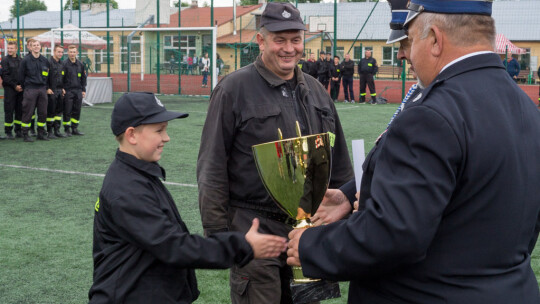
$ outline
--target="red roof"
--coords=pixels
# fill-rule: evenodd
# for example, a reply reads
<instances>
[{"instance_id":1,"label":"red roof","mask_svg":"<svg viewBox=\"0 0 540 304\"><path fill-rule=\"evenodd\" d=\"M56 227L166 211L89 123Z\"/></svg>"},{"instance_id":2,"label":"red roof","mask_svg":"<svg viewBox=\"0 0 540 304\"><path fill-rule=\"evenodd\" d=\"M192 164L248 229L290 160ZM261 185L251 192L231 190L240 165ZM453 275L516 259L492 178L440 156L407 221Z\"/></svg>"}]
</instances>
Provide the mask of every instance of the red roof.
<instances>
[{"instance_id":1,"label":"red roof","mask_svg":"<svg viewBox=\"0 0 540 304\"><path fill-rule=\"evenodd\" d=\"M210 7L197 7L193 8L192 7L181 10L181 27L210 27L211 25L210 19L211 15ZM233 20L233 7L214 7L214 19L218 26L222 25ZM262 6L262 3L257 5L243 6L237 6L236 11L238 17L242 16L255 10ZM178 12L171 15L169 24L160 24L160 27L178 27ZM146 27L157 27L153 24Z\"/></svg>"},{"instance_id":2,"label":"red roof","mask_svg":"<svg viewBox=\"0 0 540 304\"><path fill-rule=\"evenodd\" d=\"M230 34L222 36L217 38L217 44L225 44L240 43L240 32L241 31L237 30L237 35ZM247 43L251 42L253 43L257 43L256 38L253 37L257 34L257 30L249 30L243 29L242 32L242 43Z\"/></svg>"}]
</instances>

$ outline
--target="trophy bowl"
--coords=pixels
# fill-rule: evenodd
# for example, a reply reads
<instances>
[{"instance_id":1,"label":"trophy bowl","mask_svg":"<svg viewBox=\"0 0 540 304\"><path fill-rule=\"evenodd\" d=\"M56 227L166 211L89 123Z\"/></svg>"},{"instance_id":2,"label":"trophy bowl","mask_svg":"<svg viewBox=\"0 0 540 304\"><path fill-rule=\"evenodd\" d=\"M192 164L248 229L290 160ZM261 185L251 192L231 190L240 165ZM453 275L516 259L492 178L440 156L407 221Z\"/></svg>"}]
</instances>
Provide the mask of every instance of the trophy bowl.
<instances>
[{"instance_id":1,"label":"trophy bowl","mask_svg":"<svg viewBox=\"0 0 540 304\"><path fill-rule=\"evenodd\" d=\"M302 136L255 145L252 148L256 165L261 179L269 194L279 207L290 217L297 221L293 228L307 228L312 226L309 218L316 212L328 187L331 164L331 147L328 133L322 133L308 136ZM318 280L303 277L301 267L293 267L294 284L313 282Z\"/></svg>"}]
</instances>

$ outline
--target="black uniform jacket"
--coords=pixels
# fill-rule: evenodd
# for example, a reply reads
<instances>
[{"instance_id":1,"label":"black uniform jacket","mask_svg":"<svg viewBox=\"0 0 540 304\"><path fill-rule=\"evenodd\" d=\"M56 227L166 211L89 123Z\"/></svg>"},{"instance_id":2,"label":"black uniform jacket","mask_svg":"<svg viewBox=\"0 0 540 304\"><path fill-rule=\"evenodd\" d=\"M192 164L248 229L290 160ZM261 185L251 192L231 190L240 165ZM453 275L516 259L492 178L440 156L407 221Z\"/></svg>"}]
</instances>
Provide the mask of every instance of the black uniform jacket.
<instances>
[{"instance_id":1,"label":"black uniform jacket","mask_svg":"<svg viewBox=\"0 0 540 304\"><path fill-rule=\"evenodd\" d=\"M342 73L342 69L341 71L342 65L338 63L337 65L333 64L330 67L330 80L335 81L331 79L334 78L340 78L336 81L341 81Z\"/></svg>"},{"instance_id":2,"label":"black uniform jacket","mask_svg":"<svg viewBox=\"0 0 540 304\"><path fill-rule=\"evenodd\" d=\"M55 90L62 89L63 87L63 64L62 60L57 61L52 57L50 58L49 59L50 66L49 79L49 87L51 90Z\"/></svg>"},{"instance_id":3,"label":"black uniform jacket","mask_svg":"<svg viewBox=\"0 0 540 304\"><path fill-rule=\"evenodd\" d=\"M305 276L338 280L350 280L349 303L417 303L421 304L456 303L480 304L491 303L540 303L537 281L530 265L529 247L536 238L535 226L539 220L540 202L540 114L531 100L509 77L497 54L489 53L474 56L455 63L439 74L430 86L406 104L404 111L397 116L387 131L366 158L361 188L361 203L365 209L355 213L347 220L307 230L301 237L299 251Z\"/></svg>"},{"instance_id":4,"label":"black uniform jacket","mask_svg":"<svg viewBox=\"0 0 540 304\"><path fill-rule=\"evenodd\" d=\"M299 121L303 128L304 135L331 132L335 135L335 144L332 150L333 163L330 183L331 187L338 187L354 177L346 143L339 118L333 103L328 94L319 82L312 77L301 72L299 68L295 67L297 86L293 97L287 87L287 82L278 77L267 69L259 56L256 62L226 76L218 84L212 94L206 121L203 130L197 167L199 198L203 227L212 230L220 230L227 229L227 208L231 204L237 207L264 210L272 212L281 212L268 194L259 176L252 154L252 145L278 140L278 127L283 132L283 138L296 138L295 122Z\"/></svg>"},{"instance_id":5,"label":"black uniform jacket","mask_svg":"<svg viewBox=\"0 0 540 304\"><path fill-rule=\"evenodd\" d=\"M165 177L165 171L156 163L151 163L140 160L129 154L117 151L116 158L108 169L95 209L93 254L94 266L93 285L89 292L90 303L191 303L198 297L198 293L194 268L227 268L235 263L243 265L250 261L254 253L242 234L236 233L220 233L207 238L190 234L180 215L170 194L159 179Z\"/></svg>"},{"instance_id":6,"label":"black uniform jacket","mask_svg":"<svg viewBox=\"0 0 540 304\"><path fill-rule=\"evenodd\" d=\"M327 63L326 59L322 60L320 59L316 61L316 63L317 75L320 76L325 75L323 76L329 77L329 66Z\"/></svg>"},{"instance_id":7,"label":"black uniform jacket","mask_svg":"<svg viewBox=\"0 0 540 304\"><path fill-rule=\"evenodd\" d=\"M18 78L19 64L20 66L21 58L17 55L14 57L8 55L3 57L1 63L2 71L1 69L2 85L4 88L8 87L13 89L20 84Z\"/></svg>"},{"instance_id":8,"label":"black uniform jacket","mask_svg":"<svg viewBox=\"0 0 540 304\"><path fill-rule=\"evenodd\" d=\"M25 89L29 89L48 88L49 61L45 57L41 55L37 58L36 58L30 53L23 58L19 66L19 82L23 87Z\"/></svg>"},{"instance_id":9,"label":"black uniform jacket","mask_svg":"<svg viewBox=\"0 0 540 304\"><path fill-rule=\"evenodd\" d=\"M342 64L342 76L345 77L352 77L354 74L354 65L355 65L354 61L351 60L347 61L343 60L341 64Z\"/></svg>"},{"instance_id":10,"label":"black uniform jacket","mask_svg":"<svg viewBox=\"0 0 540 304\"><path fill-rule=\"evenodd\" d=\"M72 90L82 90L82 92L86 92L87 76L83 64L78 60L72 63L70 59L63 60L63 83L65 91Z\"/></svg>"},{"instance_id":11,"label":"black uniform jacket","mask_svg":"<svg viewBox=\"0 0 540 304\"><path fill-rule=\"evenodd\" d=\"M358 73L363 74L376 74L378 71L377 61L372 57L368 58L365 58L361 59L358 65Z\"/></svg>"}]
</instances>

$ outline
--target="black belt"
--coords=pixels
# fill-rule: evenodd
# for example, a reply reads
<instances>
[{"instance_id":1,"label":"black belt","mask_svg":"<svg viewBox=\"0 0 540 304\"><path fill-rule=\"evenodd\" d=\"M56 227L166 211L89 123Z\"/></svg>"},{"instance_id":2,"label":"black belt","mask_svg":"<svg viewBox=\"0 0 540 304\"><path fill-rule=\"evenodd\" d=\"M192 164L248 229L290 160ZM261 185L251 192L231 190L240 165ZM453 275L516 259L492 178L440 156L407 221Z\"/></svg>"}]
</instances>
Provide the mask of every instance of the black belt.
<instances>
[{"instance_id":1,"label":"black belt","mask_svg":"<svg viewBox=\"0 0 540 304\"><path fill-rule=\"evenodd\" d=\"M259 215L264 218L272 220L286 224L292 226L296 224L296 220L292 219L288 215L284 214L276 213L262 210L250 209L249 210Z\"/></svg>"}]
</instances>

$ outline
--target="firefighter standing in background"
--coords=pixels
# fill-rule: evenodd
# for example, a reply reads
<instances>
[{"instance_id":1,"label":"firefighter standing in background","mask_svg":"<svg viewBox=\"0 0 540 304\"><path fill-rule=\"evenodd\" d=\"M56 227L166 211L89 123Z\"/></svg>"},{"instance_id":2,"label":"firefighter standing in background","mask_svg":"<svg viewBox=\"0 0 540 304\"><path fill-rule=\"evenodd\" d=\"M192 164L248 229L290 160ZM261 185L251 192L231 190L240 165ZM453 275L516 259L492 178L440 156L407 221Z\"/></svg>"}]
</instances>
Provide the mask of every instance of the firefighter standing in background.
<instances>
[{"instance_id":1,"label":"firefighter standing in background","mask_svg":"<svg viewBox=\"0 0 540 304\"><path fill-rule=\"evenodd\" d=\"M23 112L22 121L22 129L23 137L25 142L33 142L28 133L30 128L31 119L35 109L37 108L38 116L37 127L38 125L38 140L48 140L45 132L45 128L47 112L47 94L48 84L49 62L45 57L40 54L41 48L40 42L30 38L28 45L30 46L31 53L23 58L19 67L19 82L22 86L24 91L23 96L22 108Z\"/></svg>"},{"instance_id":2,"label":"firefighter standing in background","mask_svg":"<svg viewBox=\"0 0 540 304\"><path fill-rule=\"evenodd\" d=\"M63 123L66 135L66 136L77 135L85 135L78 130L79 121L81 113L82 99L86 97L86 88L87 76L82 63L77 59L78 51L76 46L70 45L68 48L68 60L63 61L63 81L65 93L64 100L64 110Z\"/></svg>"},{"instance_id":3,"label":"firefighter standing in background","mask_svg":"<svg viewBox=\"0 0 540 304\"><path fill-rule=\"evenodd\" d=\"M360 103L365 103L366 91L366 83L369 89L371 96L371 104L376 104L376 92L374 80L374 76L377 72L378 68L376 60L372 56L372 50L365 50L365 58L361 59L358 66L358 70L360 75Z\"/></svg>"},{"instance_id":4,"label":"firefighter standing in background","mask_svg":"<svg viewBox=\"0 0 540 304\"><path fill-rule=\"evenodd\" d=\"M59 138L66 136L60 133L60 126L61 116L63 109L63 77L62 73L63 67L63 63L61 59L63 57L64 51L63 46L56 45L54 49L53 55L49 60L50 65L49 82L48 98L47 117L47 128L48 138Z\"/></svg>"},{"instance_id":5,"label":"firefighter standing in background","mask_svg":"<svg viewBox=\"0 0 540 304\"><path fill-rule=\"evenodd\" d=\"M2 69L1 75L3 80L2 84L4 88L4 104L5 124L4 122L6 137L9 139L14 139L13 132L13 126L15 129L15 137L22 138L21 124L22 118L22 107L23 91L18 79L18 72L21 59L17 53L17 43L14 41L9 41L7 47L8 55L2 59L1 65Z\"/></svg>"}]
</instances>

